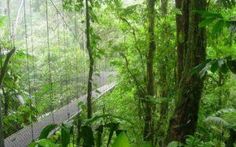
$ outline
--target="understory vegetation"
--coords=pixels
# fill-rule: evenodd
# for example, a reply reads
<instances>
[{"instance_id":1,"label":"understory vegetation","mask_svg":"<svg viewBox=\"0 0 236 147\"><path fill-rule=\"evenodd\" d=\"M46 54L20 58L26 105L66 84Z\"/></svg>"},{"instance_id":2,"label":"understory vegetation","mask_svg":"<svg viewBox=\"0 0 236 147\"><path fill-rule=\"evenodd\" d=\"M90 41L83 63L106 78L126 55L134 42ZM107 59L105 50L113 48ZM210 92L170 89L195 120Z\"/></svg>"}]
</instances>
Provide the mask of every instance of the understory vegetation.
<instances>
[{"instance_id":1,"label":"understory vegetation","mask_svg":"<svg viewBox=\"0 0 236 147\"><path fill-rule=\"evenodd\" d=\"M101 147L105 146L122 147L236 147L236 6L236 0L76 0L6 0L0 2L0 123L0 147L7 147L6 140L19 131L26 128L31 128L30 137L31 141L26 144L31 147L72 147L76 146L91 147ZM43 122L47 124L38 134L34 132L38 122Z\"/></svg>"}]
</instances>

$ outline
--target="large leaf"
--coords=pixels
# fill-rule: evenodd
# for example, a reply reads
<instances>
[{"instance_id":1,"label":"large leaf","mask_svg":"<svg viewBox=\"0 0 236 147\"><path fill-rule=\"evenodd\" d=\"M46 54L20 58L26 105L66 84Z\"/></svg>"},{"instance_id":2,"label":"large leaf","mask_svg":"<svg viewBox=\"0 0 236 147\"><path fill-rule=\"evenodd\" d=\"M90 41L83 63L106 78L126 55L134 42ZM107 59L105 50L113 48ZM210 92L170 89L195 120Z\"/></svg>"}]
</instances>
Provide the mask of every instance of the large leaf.
<instances>
[{"instance_id":1,"label":"large leaf","mask_svg":"<svg viewBox=\"0 0 236 147\"><path fill-rule=\"evenodd\" d=\"M115 140L112 146L113 147L130 147L131 146L129 142L129 140L127 136L124 132L123 132L119 134Z\"/></svg>"},{"instance_id":2,"label":"large leaf","mask_svg":"<svg viewBox=\"0 0 236 147\"><path fill-rule=\"evenodd\" d=\"M72 134L73 128L73 127L68 125L62 124L61 129L61 139L62 147L67 147L67 146L70 142L70 135Z\"/></svg>"},{"instance_id":3,"label":"large leaf","mask_svg":"<svg viewBox=\"0 0 236 147\"><path fill-rule=\"evenodd\" d=\"M56 124L51 124L47 126L42 130L42 131L39 137L39 139L45 139L49 136L50 132L54 130L58 125Z\"/></svg>"},{"instance_id":4,"label":"large leaf","mask_svg":"<svg viewBox=\"0 0 236 147\"><path fill-rule=\"evenodd\" d=\"M119 123L110 123L105 126L108 127L110 129L108 141L107 146L109 146L113 135L116 130L118 129L119 125Z\"/></svg>"},{"instance_id":5,"label":"large leaf","mask_svg":"<svg viewBox=\"0 0 236 147\"><path fill-rule=\"evenodd\" d=\"M101 147L102 145L102 136L104 128L103 130L103 127L105 126L101 125L96 129L97 133L96 144L97 147Z\"/></svg>"},{"instance_id":6,"label":"large leaf","mask_svg":"<svg viewBox=\"0 0 236 147\"><path fill-rule=\"evenodd\" d=\"M91 127L89 126L82 126L81 130L82 129L81 133L83 134L81 134L84 141L83 143L83 147L90 147L94 146L94 140L93 131Z\"/></svg>"},{"instance_id":7,"label":"large leaf","mask_svg":"<svg viewBox=\"0 0 236 147\"><path fill-rule=\"evenodd\" d=\"M42 139L38 141L29 145L31 147L57 147L60 146L54 143L50 140L46 139Z\"/></svg>"}]
</instances>

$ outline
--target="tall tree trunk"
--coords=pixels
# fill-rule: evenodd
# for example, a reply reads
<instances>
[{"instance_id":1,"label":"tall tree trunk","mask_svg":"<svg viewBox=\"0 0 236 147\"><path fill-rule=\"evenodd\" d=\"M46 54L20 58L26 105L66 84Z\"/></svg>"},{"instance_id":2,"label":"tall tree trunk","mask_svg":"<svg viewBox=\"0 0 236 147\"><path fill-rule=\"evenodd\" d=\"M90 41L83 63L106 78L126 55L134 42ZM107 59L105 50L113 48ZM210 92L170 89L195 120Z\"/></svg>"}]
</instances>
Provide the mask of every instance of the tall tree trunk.
<instances>
[{"instance_id":1,"label":"tall tree trunk","mask_svg":"<svg viewBox=\"0 0 236 147\"><path fill-rule=\"evenodd\" d=\"M161 0L161 4L160 11L162 18L163 16L164 23L160 26L163 28L161 32L161 38L163 38L161 46L162 46L159 51L160 52L159 63L160 65L158 69L159 69L159 73L160 79L159 81L160 85L160 101L161 99L160 110L159 115L160 115L156 130L158 131L157 134L157 138L159 141L159 145L162 146L163 146L164 142L164 140L163 136L165 136L166 130L165 124L166 124L168 116L168 100L170 88L168 82L168 74L172 72L169 70L168 69L168 56L165 50L168 50L169 48L170 40L168 39L170 35L169 32L170 25L168 23L166 19L168 11L168 1L170 0Z\"/></svg>"},{"instance_id":2,"label":"tall tree trunk","mask_svg":"<svg viewBox=\"0 0 236 147\"><path fill-rule=\"evenodd\" d=\"M155 0L147 0L148 18L148 28L149 46L147 54L147 94L146 99L147 99L144 104L145 106L145 118L144 134L144 140L154 142L154 130L152 114L153 110L153 105L150 101L150 98L152 98L155 96L154 79L153 65L154 59L155 49L156 51L155 35L154 31L155 25Z\"/></svg>"},{"instance_id":3,"label":"tall tree trunk","mask_svg":"<svg viewBox=\"0 0 236 147\"><path fill-rule=\"evenodd\" d=\"M193 135L196 129L198 117L199 105L201 97L203 86L203 80L196 73L195 75L191 74L192 69L196 66L204 62L206 54L206 37L205 28L199 28L199 23L201 22L201 18L199 14L197 14L195 10L206 10L206 0L176 0L176 6L182 10L182 16L178 15L177 18L177 22L178 56L178 94L176 106L174 113L170 121L166 142L168 143L172 141L179 141L184 143L187 135Z\"/></svg>"},{"instance_id":4,"label":"tall tree trunk","mask_svg":"<svg viewBox=\"0 0 236 147\"><path fill-rule=\"evenodd\" d=\"M90 10L89 5L89 0L87 0L85 1L86 9L86 46L89 56L89 71L87 87L87 117L90 118L92 117L92 88L93 78L94 64L93 51L91 47L90 40L90 15L89 8Z\"/></svg>"}]
</instances>

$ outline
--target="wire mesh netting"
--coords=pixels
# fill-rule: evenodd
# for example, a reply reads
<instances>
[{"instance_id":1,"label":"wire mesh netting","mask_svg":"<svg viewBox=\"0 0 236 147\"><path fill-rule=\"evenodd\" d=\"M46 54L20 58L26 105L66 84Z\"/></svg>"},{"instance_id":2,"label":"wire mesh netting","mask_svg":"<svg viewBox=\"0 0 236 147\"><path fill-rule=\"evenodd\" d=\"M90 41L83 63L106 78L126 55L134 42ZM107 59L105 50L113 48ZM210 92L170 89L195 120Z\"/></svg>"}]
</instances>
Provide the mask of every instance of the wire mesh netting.
<instances>
[{"instance_id":1,"label":"wire mesh netting","mask_svg":"<svg viewBox=\"0 0 236 147\"><path fill-rule=\"evenodd\" d=\"M27 132L22 134L30 133L33 140L45 124L64 121L64 117L55 116L62 114L58 111L75 111L75 105L68 109L63 108L73 100L86 93L86 89L88 68L88 58L86 50L84 31L84 10L81 8L81 12L67 11L63 10L63 1L57 0L7 0L5 1L0 1L0 15L6 18L4 31L0 31L1 39L1 56L15 46L16 52L9 66L8 74L5 78L10 78L9 81L13 81L18 84L10 85L10 82L5 82L4 86L9 87L8 92L14 103L10 104L11 110L8 114L4 115L3 121L4 125L4 135L7 137L16 132L17 132L20 137L22 132L17 131L26 126L29 126L22 130ZM107 61L103 58L95 68L103 71L99 75L94 78L95 87L100 87L108 82L108 78L111 73L108 69ZM22 105L27 105L30 110L30 115L28 113L19 120L15 111L22 109L25 113L25 108L21 108ZM31 123L40 119L38 118L46 119L34 124ZM5 94L2 90L0 94ZM24 125L20 124L23 120ZM15 77L11 79L10 77Z\"/></svg>"}]
</instances>

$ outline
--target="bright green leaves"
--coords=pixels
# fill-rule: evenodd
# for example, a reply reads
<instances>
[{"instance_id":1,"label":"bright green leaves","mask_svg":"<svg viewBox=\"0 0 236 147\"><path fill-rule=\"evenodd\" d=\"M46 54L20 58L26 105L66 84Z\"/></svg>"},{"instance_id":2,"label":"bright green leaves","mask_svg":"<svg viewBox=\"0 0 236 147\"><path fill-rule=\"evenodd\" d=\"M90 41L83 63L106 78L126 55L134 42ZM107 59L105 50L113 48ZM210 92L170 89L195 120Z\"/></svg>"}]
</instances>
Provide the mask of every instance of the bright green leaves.
<instances>
[{"instance_id":1,"label":"bright green leaves","mask_svg":"<svg viewBox=\"0 0 236 147\"><path fill-rule=\"evenodd\" d=\"M46 139L42 139L40 140L30 144L29 147L59 147L59 145L57 145L50 140Z\"/></svg>"},{"instance_id":2,"label":"bright green leaves","mask_svg":"<svg viewBox=\"0 0 236 147\"><path fill-rule=\"evenodd\" d=\"M39 140L38 140L34 142L29 145L31 147L36 147L40 146L45 147L65 147L69 146L71 140L71 136L73 133L73 126L65 124L62 124L60 127L60 131L56 132L56 133L54 136L53 134L57 128L59 126L55 124L51 124L47 126L46 126L42 131L40 135ZM50 136L51 135L53 136Z\"/></svg>"},{"instance_id":3,"label":"bright green leaves","mask_svg":"<svg viewBox=\"0 0 236 147\"><path fill-rule=\"evenodd\" d=\"M205 11L197 11L197 13L198 13L203 17L203 21L199 24L200 27L211 26L212 28L211 32L212 32L213 35L219 35L223 30L226 24L226 20L225 19L222 15L223 14L213 12Z\"/></svg>"},{"instance_id":4,"label":"bright green leaves","mask_svg":"<svg viewBox=\"0 0 236 147\"><path fill-rule=\"evenodd\" d=\"M113 147L130 147L131 146L129 142L129 140L126 134L124 133L126 132L121 132L117 137L114 142L112 146Z\"/></svg>"},{"instance_id":5,"label":"bright green leaves","mask_svg":"<svg viewBox=\"0 0 236 147\"><path fill-rule=\"evenodd\" d=\"M4 16L0 16L0 28L3 27L6 20L6 17Z\"/></svg>"}]
</instances>

